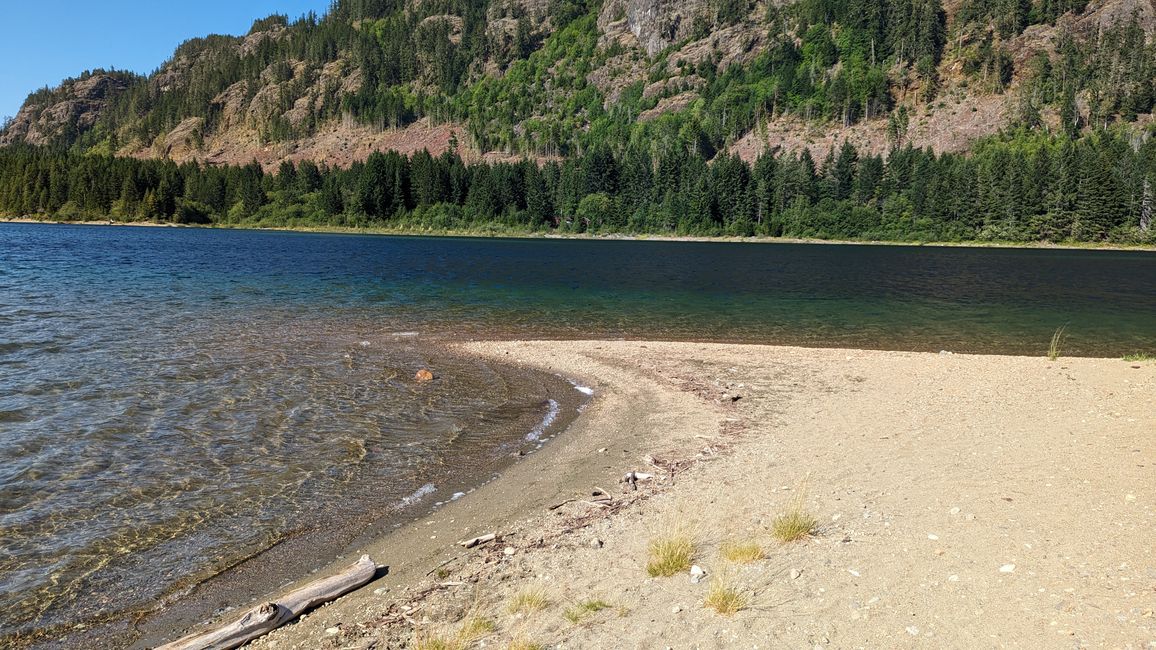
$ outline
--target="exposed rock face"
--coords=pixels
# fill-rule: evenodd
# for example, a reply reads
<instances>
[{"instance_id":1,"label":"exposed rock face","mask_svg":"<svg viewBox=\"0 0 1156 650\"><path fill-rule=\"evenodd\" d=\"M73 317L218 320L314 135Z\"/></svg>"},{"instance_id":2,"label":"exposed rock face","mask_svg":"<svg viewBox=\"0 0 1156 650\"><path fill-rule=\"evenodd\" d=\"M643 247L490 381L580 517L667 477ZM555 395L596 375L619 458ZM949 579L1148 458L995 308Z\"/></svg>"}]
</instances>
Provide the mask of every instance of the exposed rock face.
<instances>
[{"instance_id":1,"label":"exposed rock face","mask_svg":"<svg viewBox=\"0 0 1156 650\"><path fill-rule=\"evenodd\" d=\"M309 159L343 167L385 148L407 153L427 149L436 155L454 146L465 158L495 160L500 154L513 158L518 151L478 151L465 124L446 121L453 113L427 117L401 128L358 122L350 111L339 112L344 98L357 92L365 82L353 53L342 51L322 67L299 60L275 61L259 74L221 89L217 86L208 111L168 117L162 131L121 128L116 134L117 154L219 164L243 164L253 160L273 169L280 161ZM707 82L696 73L701 61L724 68L751 61L781 36L766 20L766 7L790 4L796 0L765 0L749 3L750 15L716 21L717 0L604 0L597 20L602 57L585 79L601 93L605 110L641 92L644 105L638 119L649 120L696 105ZM75 136L96 125L111 100L128 88L146 85L154 94L183 93L224 52L253 53L269 41L287 37L286 26L272 23L244 37L214 36L186 41L160 70L148 79L129 74L97 72L34 94L5 131L0 132L0 146L17 143L41 145L75 141ZM941 151L964 151L976 140L1007 127L1012 118L1008 105L1015 94L995 95L963 85L962 59L947 57L939 71L944 86L935 105L923 105L910 84L896 91L895 102L916 110L904 141ZM846 139L865 151L885 153L890 147L886 119L872 119L849 127L777 116L729 144L731 150L750 160L763 151L810 149L817 159ZM1063 29L1081 38L1093 38L1104 29L1137 18L1150 39L1156 32L1156 0L1092 0L1083 14L1061 16L1058 26L1036 25L1001 44L1011 56L1017 72L1012 89L1020 82L1019 73L1038 52L1052 52ZM485 26L492 53L471 63L467 81L506 74L515 41L521 57L555 30L551 0L490 0ZM431 14L417 28L446 30L451 42L461 41L464 20L430 4ZM428 74L412 82L409 91L419 95L437 90ZM954 19L965 0L943 0L950 21ZM526 121L541 115L519 116L511 132L522 134ZM408 0L415 11L429 0ZM270 125L277 125L283 135L270 136ZM285 124L298 136L286 140Z\"/></svg>"},{"instance_id":2,"label":"exposed rock face","mask_svg":"<svg viewBox=\"0 0 1156 650\"><path fill-rule=\"evenodd\" d=\"M70 81L51 92L44 99L29 101L23 106L7 130L0 134L0 146L21 142L33 145L46 145L68 128L83 131L95 123L113 95L122 91L135 81L135 76L120 73L97 73L86 77Z\"/></svg>"},{"instance_id":3,"label":"exposed rock face","mask_svg":"<svg viewBox=\"0 0 1156 650\"><path fill-rule=\"evenodd\" d=\"M705 0L612 0L605 3L599 19L599 26L605 33L624 28L636 38L639 45L649 56L653 56L670 45L691 35L696 17L708 21L709 5Z\"/></svg>"},{"instance_id":4,"label":"exposed rock face","mask_svg":"<svg viewBox=\"0 0 1156 650\"><path fill-rule=\"evenodd\" d=\"M1077 29L1081 29L1090 34L1131 20L1132 16L1136 15L1142 28L1150 37L1156 30L1156 0L1094 0L1089 5L1083 16L1075 19Z\"/></svg>"}]
</instances>

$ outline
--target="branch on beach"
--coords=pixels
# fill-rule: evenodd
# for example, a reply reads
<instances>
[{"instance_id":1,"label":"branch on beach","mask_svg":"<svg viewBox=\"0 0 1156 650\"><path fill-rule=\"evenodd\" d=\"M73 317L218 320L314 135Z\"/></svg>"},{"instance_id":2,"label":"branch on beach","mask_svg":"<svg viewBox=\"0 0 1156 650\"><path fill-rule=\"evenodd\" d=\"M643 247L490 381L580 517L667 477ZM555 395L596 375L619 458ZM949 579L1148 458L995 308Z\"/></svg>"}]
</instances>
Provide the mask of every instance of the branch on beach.
<instances>
[{"instance_id":1,"label":"branch on beach","mask_svg":"<svg viewBox=\"0 0 1156 650\"><path fill-rule=\"evenodd\" d=\"M607 507L613 502L613 498L608 491L601 488L595 488L592 492L592 496L588 499L575 498L569 499L553 505L548 508L549 511L555 511L570 503L583 503L600 507Z\"/></svg>"},{"instance_id":2,"label":"branch on beach","mask_svg":"<svg viewBox=\"0 0 1156 650\"><path fill-rule=\"evenodd\" d=\"M497 534L491 533L489 534L462 541L458 543L461 546L468 549L493 541L497 538Z\"/></svg>"},{"instance_id":3,"label":"branch on beach","mask_svg":"<svg viewBox=\"0 0 1156 650\"><path fill-rule=\"evenodd\" d=\"M652 480L655 475L647 473L633 471L628 473L619 481L629 486L632 491L637 491L637 483L640 481Z\"/></svg>"},{"instance_id":4,"label":"branch on beach","mask_svg":"<svg viewBox=\"0 0 1156 650\"><path fill-rule=\"evenodd\" d=\"M156 650L231 650L263 635L295 619L308 610L335 599L370 582L377 571L377 564L367 555L363 555L359 560L335 575L312 582L288 594L278 602L269 602L251 610L238 620L221 628L188 636L174 642L161 646Z\"/></svg>"}]
</instances>

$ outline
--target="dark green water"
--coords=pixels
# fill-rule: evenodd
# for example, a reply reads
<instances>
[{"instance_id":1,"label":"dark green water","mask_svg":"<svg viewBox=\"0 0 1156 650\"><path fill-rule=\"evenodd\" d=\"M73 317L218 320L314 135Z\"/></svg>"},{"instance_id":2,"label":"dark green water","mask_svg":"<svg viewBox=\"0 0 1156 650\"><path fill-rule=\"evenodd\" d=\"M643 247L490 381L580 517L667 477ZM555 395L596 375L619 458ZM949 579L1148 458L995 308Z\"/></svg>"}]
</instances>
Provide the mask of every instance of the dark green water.
<instances>
[{"instance_id":1,"label":"dark green water","mask_svg":"<svg viewBox=\"0 0 1156 650\"><path fill-rule=\"evenodd\" d=\"M436 342L469 338L659 338L915 350L1044 355L1055 328L1066 326L1065 355L1156 353L1156 254L1140 252L600 241L407 238L236 231L0 224L0 635L55 628L143 607L236 561L291 536L332 526L312 514L348 502L346 534L327 541L338 546L381 518L446 499L532 441L542 423L572 411L581 397L562 379L531 378L443 351ZM442 379L424 388L412 384L414 371L433 366ZM373 515L359 520L349 513L368 509Z\"/></svg>"}]
</instances>

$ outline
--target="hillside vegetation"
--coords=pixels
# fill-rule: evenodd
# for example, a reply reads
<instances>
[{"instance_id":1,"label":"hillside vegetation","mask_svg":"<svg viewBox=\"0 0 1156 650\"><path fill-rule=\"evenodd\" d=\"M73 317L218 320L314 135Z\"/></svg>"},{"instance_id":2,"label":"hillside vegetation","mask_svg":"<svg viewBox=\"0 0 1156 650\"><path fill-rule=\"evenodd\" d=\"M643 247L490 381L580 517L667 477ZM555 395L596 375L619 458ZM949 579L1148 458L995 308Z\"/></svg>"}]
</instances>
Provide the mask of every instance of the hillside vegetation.
<instances>
[{"instance_id":1,"label":"hillside vegetation","mask_svg":"<svg viewBox=\"0 0 1156 650\"><path fill-rule=\"evenodd\" d=\"M1148 240L1152 166L1147 139L1153 109L1156 11L1140 0L802 0L787 3L738 0L338 0L324 16L262 18L244 37L212 36L187 42L152 76L97 70L33 94L0 136L0 210L7 214L223 222L350 224L409 223L441 228L495 221L508 228L946 239Z\"/></svg>"}]
</instances>

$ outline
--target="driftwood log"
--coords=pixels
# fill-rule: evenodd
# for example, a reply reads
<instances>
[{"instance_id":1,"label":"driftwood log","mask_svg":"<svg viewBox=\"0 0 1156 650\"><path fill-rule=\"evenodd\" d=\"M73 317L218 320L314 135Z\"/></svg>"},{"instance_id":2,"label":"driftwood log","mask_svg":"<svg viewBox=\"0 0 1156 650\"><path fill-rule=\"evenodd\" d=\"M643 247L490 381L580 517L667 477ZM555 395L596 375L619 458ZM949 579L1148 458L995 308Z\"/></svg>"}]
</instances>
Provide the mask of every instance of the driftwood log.
<instances>
[{"instance_id":1,"label":"driftwood log","mask_svg":"<svg viewBox=\"0 0 1156 650\"><path fill-rule=\"evenodd\" d=\"M315 581L289 593L277 602L269 602L252 609L237 621L214 630L192 635L159 647L157 650L231 650L263 635L297 618L304 612L371 582L378 567L368 555L363 555L359 560L335 575Z\"/></svg>"}]
</instances>

